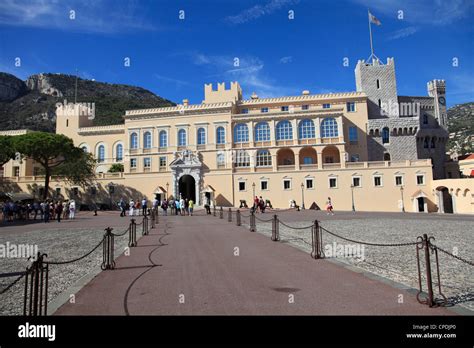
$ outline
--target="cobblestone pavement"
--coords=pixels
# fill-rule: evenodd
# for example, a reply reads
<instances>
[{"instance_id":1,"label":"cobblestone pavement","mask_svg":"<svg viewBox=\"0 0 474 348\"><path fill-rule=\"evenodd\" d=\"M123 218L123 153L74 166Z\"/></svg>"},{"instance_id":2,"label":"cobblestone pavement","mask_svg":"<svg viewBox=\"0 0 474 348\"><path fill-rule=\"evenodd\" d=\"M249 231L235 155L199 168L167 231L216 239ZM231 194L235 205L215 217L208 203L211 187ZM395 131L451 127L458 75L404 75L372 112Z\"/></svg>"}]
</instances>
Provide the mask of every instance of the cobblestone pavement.
<instances>
[{"instance_id":1,"label":"cobblestone pavement","mask_svg":"<svg viewBox=\"0 0 474 348\"><path fill-rule=\"evenodd\" d=\"M289 226L296 227L310 226L315 219L321 221L321 226L331 232L354 240L373 243L396 243L415 242L417 237L425 233L435 237L434 244L469 261L473 261L474 249L474 216L421 214L400 214L337 212L329 216L324 212L280 212L276 211L269 214L256 214L257 219L267 220L275 213L279 215L279 219ZM383 247L365 245L363 249L352 248L352 255L345 256L339 255L336 260L376 274L414 288L418 288L418 279L415 246ZM442 291L451 303L474 310L474 267L439 252L439 260ZM281 242L290 244L309 253L311 252L311 229L295 230L280 224L279 229ZM323 232L323 245L326 251L334 250L335 243L342 246L357 245ZM271 237L271 222L262 222L257 220L257 232ZM248 212L244 212L242 223L248 229L249 223ZM433 280L437 286L435 269L433 268ZM425 282L422 287L426 289Z\"/></svg>"},{"instance_id":2,"label":"cobblestone pavement","mask_svg":"<svg viewBox=\"0 0 474 348\"><path fill-rule=\"evenodd\" d=\"M65 221L59 224L57 222L29 224L25 226L17 225L10 226L6 225L0 227L0 245L13 244L22 244L37 245L40 252L48 254L47 261L67 261L81 256L89 252L102 240L105 227L109 226L114 227L113 233L119 234L128 228L129 218L118 218L118 214L101 212L98 217L94 217L90 214L84 213L79 215L75 221ZM102 261L102 248L100 247L85 259L70 264L60 265L50 265L49 276L48 302L52 301L60 294L71 286L81 278L92 272L99 272ZM21 315L23 310L24 277L3 294L0 294L0 315ZM0 262L0 273L21 272L31 263L27 259L11 258L2 258ZM118 257L124 250L128 243L128 233L120 237L115 237L115 256ZM1 292L18 277L1 277L0 282L0 292ZM137 238L139 237L141 229L137 228ZM142 218L137 217L137 223Z\"/></svg>"}]
</instances>

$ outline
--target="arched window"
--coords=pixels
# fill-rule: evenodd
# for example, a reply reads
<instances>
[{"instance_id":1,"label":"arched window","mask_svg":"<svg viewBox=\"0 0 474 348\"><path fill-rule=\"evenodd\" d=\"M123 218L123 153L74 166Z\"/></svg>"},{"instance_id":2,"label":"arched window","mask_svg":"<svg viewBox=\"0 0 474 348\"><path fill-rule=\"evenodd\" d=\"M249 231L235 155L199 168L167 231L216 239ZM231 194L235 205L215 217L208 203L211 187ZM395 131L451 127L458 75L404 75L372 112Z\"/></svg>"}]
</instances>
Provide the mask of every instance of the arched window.
<instances>
[{"instance_id":1,"label":"arched window","mask_svg":"<svg viewBox=\"0 0 474 348\"><path fill-rule=\"evenodd\" d=\"M382 129L382 143L384 144L389 143L389 136L390 138L389 134L390 132L388 127L386 127Z\"/></svg>"},{"instance_id":2,"label":"arched window","mask_svg":"<svg viewBox=\"0 0 474 348\"><path fill-rule=\"evenodd\" d=\"M267 122L261 122L257 124L255 128L255 141L270 141L270 128Z\"/></svg>"},{"instance_id":3,"label":"arched window","mask_svg":"<svg viewBox=\"0 0 474 348\"><path fill-rule=\"evenodd\" d=\"M118 162L123 160L123 146L122 144L118 144L116 147L116 161Z\"/></svg>"},{"instance_id":4,"label":"arched window","mask_svg":"<svg viewBox=\"0 0 474 348\"><path fill-rule=\"evenodd\" d=\"M159 147L162 148L166 148L168 145L167 136L167 132L165 130L161 130L159 134Z\"/></svg>"},{"instance_id":5,"label":"arched window","mask_svg":"<svg viewBox=\"0 0 474 348\"><path fill-rule=\"evenodd\" d=\"M146 149L150 149L152 145L152 139L151 132L147 131L146 131L143 136L143 147Z\"/></svg>"},{"instance_id":6,"label":"arched window","mask_svg":"<svg viewBox=\"0 0 474 348\"><path fill-rule=\"evenodd\" d=\"M130 148L133 149L137 149L138 147L138 137L137 133L132 133L130 137Z\"/></svg>"},{"instance_id":7,"label":"arched window","mask_svg":"<svg viewBox=\"0 0 474 348\"><path fill-rule=\"evenodd\" d=\"M89 152L88 147L87 145L82 145L81 148L85 153Z\"/></svg>"},{"instance_id":8,"label":"arched window","mask_svg":"<svg viewBox=\"0 0 474 348\"><path fill-rule=\"evenodd\" d=\"M242 124L237 124L234 129L234 142L237 143L245 143L249 141L249 135L248 128L246 124L240 123Z\"/></svg>"},{"instance_id":9,"label":"arched window","mask_svg":"<svg viewBox=\"0 0 474 348\"><path fill-rule=\"evenodd\" d=\"M216 129L216 143L219 144L225 144L225 131L224 127L220 126Z\"/></svg>"},{"instance_id":10,"label":"arched window","mask_svg":"<svg viewBox=\"0 0 474 348\"><path fill-rule=\"evenodd\" d=\"M235 163L236 167L249 167L250 165L250 157L247 151L243 150L239 150L236 154L236 159Z\"/></svg>"},{"instance_id":11,"label":"arched window","mask_svg":"<svg viewBox=\"0 0 474 348\"><path fill-rule=\"evenodd\" d=\"M434 137L432 138L431 139L431 148L435 148L435 137Z\"/></svg>"},{"instance_id":12,"label":"arched window","mask_svg":"<svg viewBox=\"0 0 474 348\"><path fill-rule=\"evenodd\" d=\"M267 150L261 150L257 152L256 159L256 166L259 167L271 166L272 164L272 158L270 152Z\"/></svg>"},{"instance_id":13,"label":"arched window","mask_svg":"<svg viewBox=\"0 0 474 348\"><path fill-rule=\"evenodd\" d=\"M97 156L99 164L105 161L105 147L104 145L100 145L98 148Z\"/></svg>"},{"instance_id":14,"label":"arched window","mask_svg":"<svg viewBox=\"0 0 474 348\"><path fill-rule=\"evenodd\" d=\"M206 132L204 128L199 128L197 132L197 143L198 145L202 145L206 144Z\"/></svg>"},{"instance_id":15,"label":"arched window","mask_svg":"<svg viewBox=\"0 0 474 348\"><path fill-rule=\"evenodd\" d=\"M291 123L287 120L284 120L279 122L276 126L276 140L290 140L293 138L292 133L292 127Z\"/></svg>"},{"instance_id":16,"label":"arched window","mask_svg":"<svg viewBox=\"0 0 474 348\"><path fill-rule=\"evenodd\" d=\"M321 126L321 137L323 138L338 137L338 128L337 121L333 118L327 118L322 121ZM378 130L376 130L376 133L378 133Z\"/></svg>"},{"instance_id":17,"label":"arched window","mask_svg":"<svg viewBox=\"0 0 474 348\"><path fill-rule=\"evenodd\" d=\"M430 138L426 137L424 139L424 148L429 148L429 139Z\"/></svg>"},{"instance_id":18,"label":"arched window","mask_svg":"<svg viewBox=\"0 0 474 348\"><path fill-rule=\"evenodd\" d=\"M306 119L299 122L299 138L302 139L308 139L315 138L315 128L314 123L311 119Z\"/></svg>"},{"instance_id":19,"label":"arched window","mask_svg":"<svg viewBox=\"0 0 474 348\"><path fill-rule=\"evenodd\" d=\"M184 129L180 129L178 132L178 146L186 146L187 142L186 135L186 130Z\"/></svg>"},{"instance_id":20,"label":"arched window","mask_svg":"<svg viewBox=\"0 0 474 348\"><path fill-rule=\"evenodd\" d=\"M225 153L223 152L218 152L217 155L217 165L220 166L225 166Z\"/></svg>"}]
</instances>

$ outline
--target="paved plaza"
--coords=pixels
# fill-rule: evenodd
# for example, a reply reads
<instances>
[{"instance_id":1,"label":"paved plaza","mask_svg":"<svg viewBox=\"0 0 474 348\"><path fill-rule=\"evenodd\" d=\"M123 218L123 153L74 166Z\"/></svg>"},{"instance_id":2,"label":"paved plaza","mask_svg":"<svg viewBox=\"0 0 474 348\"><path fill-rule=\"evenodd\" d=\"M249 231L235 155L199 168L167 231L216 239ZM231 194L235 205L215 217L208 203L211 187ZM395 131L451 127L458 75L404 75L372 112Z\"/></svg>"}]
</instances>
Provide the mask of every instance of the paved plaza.
<instances>
[{"instance_id":1,"label":"paved plaza","mask_svg":"<svg viewBox=\"0 0 474 348\"><path fill-rule=\"evenodd\" d=\"M429 308L418 303L412 288L416 287L415 247L378 248L369 246L364 248L363 260L359 257L331 258L316 261L309 256L311 237L308 229L295 230L280 224L280 242L272 242L269 237L271 223L257 220L257 234L248 231L248 211L243 211L241 228L219 217L203 216L201 211L197 217L160 216L160 223L146 236L140 238L137 247L132 248L129 256L123 255L129 236L115 237L116 270L100 272L102 257L101 248L82 260L71 264L50 266L49 298L51 311L59 315L77 314L81 315L226 314L321 314L425 314L441 315L454 313L446 308ZM413 242L419 234L427 233L436 237L436 244L450 251L457 247L458 255L469 258L472 254L474 217L445 215L337 212L333 217L320 212L306 210L299 212L276 211L280 220L291 227L305 227L317 218L327 230L357 240L386 243ZM117 234L127 229L130 218L120 218L117 212L100 212L97 217L89 213L80 213L77 220L59 223L1 226L0 231L0 242L39 244L39 250L48 254L48 259L56 261L73 259L86 253L99 243L106 227L111 226ZM440 255L443 291L458 308L468 308L472 305L473 267ZM0 314L21 314L23 283L20 281L0 297ZM2 261L1 273L22 271L28 263L24 260L6 259ZM345 243L325 233L324 244ZM0 278L0 292L15 278ZM257 214L257 219L266 220L272 217L272 213ZM62 304L75 292L75 303Z\"/></svg>"}]
</instances>

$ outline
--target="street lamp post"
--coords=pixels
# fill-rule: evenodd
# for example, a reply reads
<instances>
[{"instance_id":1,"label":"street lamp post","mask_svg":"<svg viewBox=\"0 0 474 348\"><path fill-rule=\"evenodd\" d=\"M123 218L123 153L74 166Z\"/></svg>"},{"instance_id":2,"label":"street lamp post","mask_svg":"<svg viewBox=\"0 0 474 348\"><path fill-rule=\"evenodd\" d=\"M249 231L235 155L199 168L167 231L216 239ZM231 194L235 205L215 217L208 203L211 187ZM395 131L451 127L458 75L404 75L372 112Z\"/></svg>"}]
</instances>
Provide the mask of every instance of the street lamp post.
<instances>
[{"instance_id":1,"label":"street lamp post","mask_svg":"<svg viewBox=\"0 0 474 348\"><path fill-rule=\"evenodd\" d=\"M304 185L302 182L301 184L302 200L302 209L305 209L304 196Z\"/></svg>"},{"instance_id":2,"label":"street lamp post","mask_svg":"<svg viewBox=\"0 0 474 348\"><path fill-rule=\"evenodd\" d=\"M255 181L252 185L253 191L252 202L254 200L255 196L255 185L256 187Z\"/></svg>"},{"instance_id":3,"label":"street lamp post","mask_svg":"<svg viewBox=\"0 0 474 348\"><path fill-rule=\"evenodd\" d=\"M400 186L401 197L402 203L402 212L405 212L404 201L403 193L404 189L403 186L404 185Z\"/></svg>"},{"instance_id":4,"label":"street lamp post","mask_svg":"<svg viewBox=\"0 0 474 348\"><path fill-rule=\"evenodd\" d=\"M164 199L168 200L168 194L169 184L167 181L166 186L166 193L165 197L167 197Z\"/></svg>"},{"instance_id":5,"label":"street lamp post","mask_svg":"<svg viewBox=\"0 0 474 348\"><path fill-rule=\"evenodd\" d=\"M351 184L351 188L352 204L352 211L355 212L354 194L354 186L355 185Z\"/></svg>"}]
</instances>

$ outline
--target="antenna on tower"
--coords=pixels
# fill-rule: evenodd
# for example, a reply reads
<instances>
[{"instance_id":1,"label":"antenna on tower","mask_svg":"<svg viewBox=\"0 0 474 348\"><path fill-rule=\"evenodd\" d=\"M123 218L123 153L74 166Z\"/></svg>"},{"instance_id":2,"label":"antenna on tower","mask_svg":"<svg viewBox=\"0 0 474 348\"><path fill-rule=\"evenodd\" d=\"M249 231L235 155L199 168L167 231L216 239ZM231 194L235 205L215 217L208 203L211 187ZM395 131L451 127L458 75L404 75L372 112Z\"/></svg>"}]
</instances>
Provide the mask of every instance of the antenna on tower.
<instances>
[{"instance_id":1,"label":"antenna on tower","mask_svg":"<svg viewBox=\"0 0 474 348\"><path fill-rule=\"evenodd\" d=\"M75 85L75 89L74 104L78 103L77 102L77 92L78 76L78 69L76 69L76 74Z\"/></svg>"}]
</instances>

